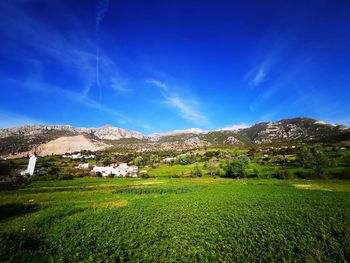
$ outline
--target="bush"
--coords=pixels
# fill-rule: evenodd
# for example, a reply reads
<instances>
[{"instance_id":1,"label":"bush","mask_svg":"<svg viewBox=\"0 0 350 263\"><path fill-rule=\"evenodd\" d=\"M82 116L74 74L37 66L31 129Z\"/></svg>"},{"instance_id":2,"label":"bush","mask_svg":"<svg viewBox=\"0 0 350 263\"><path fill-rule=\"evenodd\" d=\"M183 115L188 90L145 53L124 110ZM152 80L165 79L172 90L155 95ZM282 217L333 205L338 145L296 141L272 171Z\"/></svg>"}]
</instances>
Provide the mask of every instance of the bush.
<instances>
[{"instance_id":1,"label":"bush","mask_svg":"<svg viewBox=\"0 0 350 263\"><path fill-rule=\"evenodd\" d=\"M59 175L57 179L62 180L71 180L75 177L71 174L69 173L63 173Z\"/></svg>"},{"instance_id":2,"label":"bush","mask_svg":"<svg viewBox=\"0 0 350 263\"><path fill-rule=\"evenodd\" d=\"M257 178L261 177L260 174L261 173L259 169L255 168L253 169L253 173L249 174L248 175L249 178Z\"/></svg>"},{"instance_id":3,"label":"bush","mask_svg":"<svg viewBox=\"0 0 350 263\"><path fill-rule=\"evenodd\" d=\"M289 179L290 177L290 175L287 169L281 167L277 167L276 169L275 167L275 174L274 174L277 179Z\"/></svg>"},{"instance_id":4,"label":"bush","mask_svg":"<svg viewBox=\"0 0 350 263\"><path fill-rule=\"evenodd\" d=\"M15 173L11 172L9 176L5 177L2 177L0 183L0 190L14 190L18 188L23 187L29 184L30 181L26 178L25 177Z\"/></svg>"},{"instance_id":5,"label":"bush","mask_svg":"<svg viewBox=\"0 0 350 263\"><path fill-rule=\"evenodd\" d=\"M191 175L191 177L202 177L202 175L203 175L201 170L198 164L196 164L193 168L190 173Z\"/></svg>"},{"instance_id":6,"label":"bush","mask_svg":"<svg viewBox=\"0 0 350 263\"><path fill-rule=\"evenodd\" d=\"M103 158L102 162L104 166L107 166L111 164L111 157L109 156L107 156Z\"/></svg>"},{"instance_id":7,"label":"bush","mask_svg":"<svg viewBox=\"0 0 350 263\"><path fill-rule=\"evenodd\" d=\"M114 174L110 173L110 175L109 173L107 177L110 178L114 178L115 177Z\"/></svg>"},{"instance_id":8,"label":"bush","mask_svg":"<svg viewBox=\"0 0 350 263\"><path fill-rule=\"evenodd\" d=\"M50 176L56 176L57 178L57 174L61 171L60 170L59 168L54 166L50 166L46 171L46 174Z\"/></svg>"},{"instance_id":9,"label":"bush","mask_svg":"<svg viewBox=\"0 0 350 263\"><path fill-rule=\"evenodd\" d=\"M89 170L77 170L79 171L74 171L74 173L71 173L76 177L85 177L89 176L90 172Z\"/></svg>"},{"instance_id":10,"label":"bush","mask_svg":"<svg viewBox=\"0 0 350 263\"><path fill-rule=\"evenodd\" d=\"M307 180L311 179L315 179L317 177L312 173L311 173L308 171L297 171L293 174L296 176L301 179L307 179Z\"/></svg>"},{"instance_id":11,"label":"bush","mask_svg":"<svg viewBox=\"0 0 350 263\"><path fill-rule=\"evenodd\" d=\"M184 154L186 155L182 155L178 156L177 162L182 165L186 165L195 163L197 160L196 156L192 154Z\"/></svg>"},{"instance_id":12,"label":"bush","mask_svg":"<svg viewBox=\"0 0 350 263\"><path fill-rule=\"evenodd\" d=\"M310 150L309 148L304 147L297 153L297 157L296 160L302 167L307 168L312 168L316 175L319 177L323 174L324 170L324 168L329 166L330 162L328 158L325 153L321 150L317 148L314 148Z\"/></svg>"},{"instance_id":13,"label":"bush","mask_svg":"<svg viewBox=\"0 0 350 263\"><path fill-rule=\"evenodd\" d=\"M150 175L146 173L141 173L140 176L140 178L146 179L150 178Z\"/></svg>"},{"instance_id":14,"label":"bush","mask_svg":"<svg viewBox=\"0 0 350 263\"><path fill-rule=\"evenodd\" d=\"M246 175L246 169L248 166L250 162L249 158L247 156L243 155L233 159L227 160L223 168L224 168L226 178L227 177L238 177L238 178L247 176Z\"/></svg>"},{"instance_id":15,"label":"bush","mask_svg":"<svg viewBox=\"0 0 350 263\"><path fill-rule=\"evenodd\" d=\"M334 174L334 177L340 179L350 179L350 167L345 167L340 173Z\"/></svg>"}]
</instances>

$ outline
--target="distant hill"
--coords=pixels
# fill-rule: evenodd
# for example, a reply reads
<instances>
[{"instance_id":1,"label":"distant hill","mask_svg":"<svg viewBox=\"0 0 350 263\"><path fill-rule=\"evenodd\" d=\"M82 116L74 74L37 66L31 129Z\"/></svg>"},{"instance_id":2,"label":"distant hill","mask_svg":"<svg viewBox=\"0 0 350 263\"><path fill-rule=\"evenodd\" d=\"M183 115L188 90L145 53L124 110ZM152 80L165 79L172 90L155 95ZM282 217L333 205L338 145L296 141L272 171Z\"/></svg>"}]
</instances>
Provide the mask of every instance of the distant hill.
<instances>
[{"instance_id":1,"label":"distant hill","mask_svg":"<svg viewBox=\"0 0 350 263\"><path fill-rule=\"evenodd\" d=\"M45 125L36 125L34 126L22 126L11 128L0 129L0 156L16 155L19 153L25 153L29 151L33 151L35 147L39 147L44 144L58 139L64 137L71 137L76 138L76 140L82 141L82 138L76 136L81 135L94 145L96 142L106 140L118 140L126 138L130 138L143 139L145 136L137 132L115 127L109 125L98 128L80 128L64 125L57 125L53 126ZM69 147L64 143L61 151L69 153L72 152L79 151L78 143L77 142L75 148ZM81 145L81 150L90 150L94 151L101 150L101 144L97 147L87 146L86 140ZM105 144L103 149L106 149L108 145ZM50 151L45 151L46 154L50 154ZM59 145L56 145L56 151ZM70 143L74 143L72 139Z\"/></svg>"},{"instance_id":2,"label":"distant hill","mask_svg":"<svg viewBox=\"0 0 350 263\"><path fill-rule=\"evenodd\" d=\"M23 126L11 128L0 129L0 156L5 157L14 156L22 156L35 148L42 149L44 144L46 145L45 151L40 152L44 155L59 153L72 152L82 150L90 150L95 151L110 148L143 151L193 149L207 147L247 147L263 145L310 143L339 143L341 142L350 143L350 130L347 126L330 124L317 120L303 117L303 118L286 119L274 122L264 122L258 123L248 128L236 130L208 131L203 131L198 129L180 130L163 134L158 134L147 136L141 134L137 132L111 126L110 125L99 128L77 128L70 126L63 126L58 125L54 126L43 125L33 126ZM69 145L74 143L74 148ZM63 137L66 139L56 140ZM55 145L50 149L50 145Z\"/></svg>"}]
</instances>

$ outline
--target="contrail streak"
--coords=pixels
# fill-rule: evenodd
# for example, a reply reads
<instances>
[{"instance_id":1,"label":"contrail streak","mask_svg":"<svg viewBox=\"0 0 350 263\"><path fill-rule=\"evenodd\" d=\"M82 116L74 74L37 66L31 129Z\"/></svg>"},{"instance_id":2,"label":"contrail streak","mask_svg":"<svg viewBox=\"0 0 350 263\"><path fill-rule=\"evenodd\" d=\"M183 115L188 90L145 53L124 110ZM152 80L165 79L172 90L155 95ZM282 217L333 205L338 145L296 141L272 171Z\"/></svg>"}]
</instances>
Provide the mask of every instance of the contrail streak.
<instances>
[{"instance_id":1,"label":"contrail streak","mask_svg":"<svg viewBox=\"0 0 350 263\"><path fill-rule=\"evenodd\" d=\"M97 7L95 24L96 44L96 84L99 90L99 103L101 103L102 95L102 90L100 80L100 73L99 75L100 69L100 50L99 45L100 47L99 27L105 15L108 10L109 4L109 0L97 0Z\"/></svg>"}]
</instances>

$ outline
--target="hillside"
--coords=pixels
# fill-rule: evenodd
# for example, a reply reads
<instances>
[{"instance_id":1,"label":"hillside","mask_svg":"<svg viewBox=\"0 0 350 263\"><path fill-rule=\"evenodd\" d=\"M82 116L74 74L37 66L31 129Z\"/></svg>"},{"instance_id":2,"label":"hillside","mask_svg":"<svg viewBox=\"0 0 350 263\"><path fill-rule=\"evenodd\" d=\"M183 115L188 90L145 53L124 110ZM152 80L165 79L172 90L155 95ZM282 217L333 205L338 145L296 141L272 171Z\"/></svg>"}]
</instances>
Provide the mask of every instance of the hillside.
<instances>
[{"instance_id":1,"label":"hillside","mask_svg":"<svg viewBox=\"0 0 350 263\"><path fill-rule=\"evenodd\" d=\"M146 136L136 132L108 125L100 128L77 128L70 126L50 126L46 125L32 126L23 126L12 128L0 129L0 156L7 157L10 155L18 156L32 150L36 147L43 150L42 155L56 154L87 149L94 151L106 149L111 144L116 150L121 149L140 151L169 150L173 151L185 149L194 149L208 147L247 147L263 145L303 143L331 143L350 142L350 129L344 126L340 125L329 124L318 120L307 118L294 118L292 119L286 119L274 122L264 122L258 123L248 128L238 130L226 131L202 131L195 129L171 132ZM56 142L58 138L69 138L69 144L76 145L67 150L66 143L62 143L62 149L59 149L61 144ZM90 144L91 147L85 148L81 146ZM56 145L53 149L46 145ZM91 145L99 144L97 148L91 146ZM84 143L80 142L84 137Z\"/></svg>"},{"instance_id":2,"label":"hillside","mask_svg":"<svg viewBox=\"0 0 350 263\"><path fill-rule=\"evenodd\" d=\"M126 138L132 138L141 139L145 137L142 134L124 129L115 127L109 125L98 128L77 128L65 125L57 125L53 126L45 125L36 125L34 126L22 126L11 128L0 129L0 156L16 155L19 153L23 153L34 150L33 149L51 141L64 137L69 137L73 136L71 143L76 139L77 140L76 145L78 145L81 138L76 135L84 135L89 142L93 144L98 141L101 142L104 140L118 140ZM83 147L79 150L79 147L75 147L75 151L79 151L83 149ZM45 151L48 155L55 152ZM101 150L99 147L93 150ZM64 152L70 152L63 149ZM85 141L82 145L86 145ZM106 149L105 145L102 149ZM94 147L88 147L89 149Z\"/></svg>"}]
</instances>

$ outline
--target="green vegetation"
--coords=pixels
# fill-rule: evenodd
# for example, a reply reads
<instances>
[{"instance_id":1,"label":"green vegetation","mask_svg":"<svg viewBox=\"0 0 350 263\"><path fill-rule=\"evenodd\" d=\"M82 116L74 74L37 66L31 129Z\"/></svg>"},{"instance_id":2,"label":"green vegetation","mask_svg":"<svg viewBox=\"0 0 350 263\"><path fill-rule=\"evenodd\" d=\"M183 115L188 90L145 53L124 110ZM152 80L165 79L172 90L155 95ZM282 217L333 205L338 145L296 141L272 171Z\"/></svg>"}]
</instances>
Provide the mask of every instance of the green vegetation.
<instances>
[{"instance_id":1,"label":"green vegetation","mask_svg":"<svg viewBox=\"0 0 350 263\"><path fill-rule=\"evenodd\" d=\"M250 162L249 158L244 155L242 155L236 158L227 160L224 166L225 174L226 177L245 177L246 175L246 170Z\"/></svg>"},{"instance_id":2,"label":"green vegetation","mask_svg":"<svg viewBox=\"0 0 350 263\"><path fill-rule=\"evenodd\" d=\"M350 257L350 182L345 180L315 180L239 179L202 177L202 178L163 178L157 179L125 179L77 178L73 180L34 181L28 186L16 190L0 192L0 257L2 262L129 262L252 262L256 261L273 262L293 261L304 262L346 262Z\"/></svg>"},{"instance_id":3,"label":"green vegetation","mask_svg":"<svg viewBox=\"0 0 350 263\"><path fill-rule=\"evenodd\" d=\"M350 154L348 149L326 146L314 145L306 147L253 147L249 149L207 149L185 152L171 152L119 153L110 151L97 153L95 160L73 160L56 156L38 158L36 174L28 179L18 175L19 170L26 169L27 159L0 161L0 257L2 262L129 262L237 262L248 261L346 262L350 257L350 179L350 166ZM107 165L117 162L127 162L140 166L140 179L103 178L98 172L93 179L88 170L79 170L74 167L83 162L88 162L94 165Z\"/></svg>"}]
</instances>

